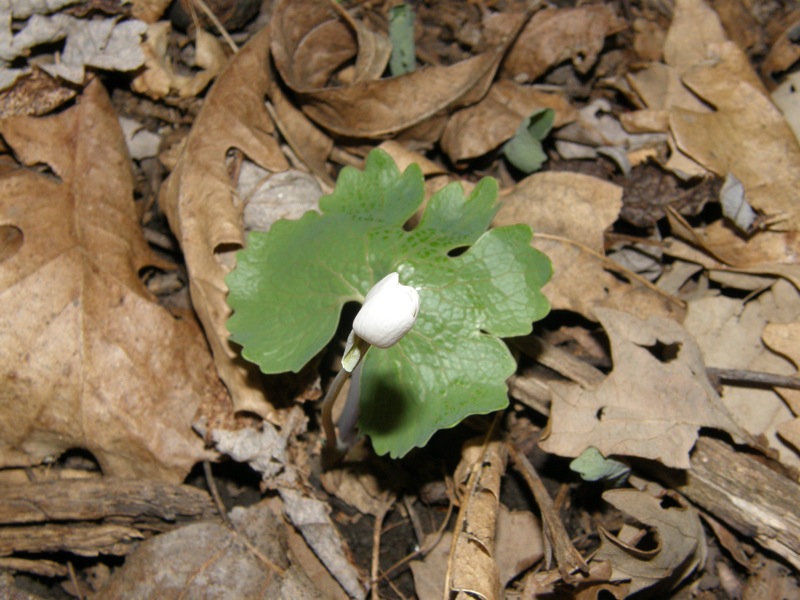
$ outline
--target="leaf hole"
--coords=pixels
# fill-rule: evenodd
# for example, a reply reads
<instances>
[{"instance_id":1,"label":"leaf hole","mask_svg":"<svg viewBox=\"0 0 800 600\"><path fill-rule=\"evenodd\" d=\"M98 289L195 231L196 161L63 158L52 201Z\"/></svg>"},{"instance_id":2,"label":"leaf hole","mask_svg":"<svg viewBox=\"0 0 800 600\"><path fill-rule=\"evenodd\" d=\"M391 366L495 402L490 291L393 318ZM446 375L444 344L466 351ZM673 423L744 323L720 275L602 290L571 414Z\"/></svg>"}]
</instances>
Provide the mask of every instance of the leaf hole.
<instances>
[{"instance_id":1,"label":"leaf hole","mask_svg":"<svg viewBox=\"0 0 800 600\"><path fill-rule=\"evenodd\" d=\"M102 469L99 462L92 452L83 448L71 448L62 453L56 462L60 468L76 471L82 471L94 473L102 473Z\"/></svg>"},{"instance_id":2,"label":"leaf hole","mask_svg":"<svg viewBox=\"0 0 800 600\"><path fill-rule=\"evenodd\" d=\"M598 421L602 421L603 420L606 407L600 407L597 411L595 416Z\"/></svg>"},{"instance_id":3,"label":"leaf hole","mask_svg":"<svg viewBox=\"0 0 800 600\"><path fill-rule=\"evenodd\" d=\"M680 343L675 343L665 344L658 339L656 343L650 346L643 346L651 355L661 362L666 363L671 362L677 358L679 354L681 345Z\"/></svg>"},{"instance_id":4,"label":"leaf hole","mask_svg":"<svg viewBox=\"0 0 800 600\"><path fill-rule=\"evenodd\" d=\"M450 257L457 257L461 255L469 249L469 246L460 246L448 251L447 255Z\"/></svg>"},{"instance_id":5,"label":"leaf hole","mask_svg":"<svg viewBox=\"0 0 800 600\"><path fill-rule=\"evenodd\" d=\"M660 507L666 510L667 509L675 508L682 509L684 508L679 501L675 499L672 495L666 493L660 502Z\"/></svg>"},{"instance_id":6,"label":"leaf hole","mask_svg":"<svg viewBox=\"0 0 800 600\"><path fill-rule=\"evenodd\" d=\"M637 549L644 552L650 552L658 550L660 547L660 541L658 533L648 528L646 534L640 539L636 545Z\"/></svg>"},{"instance_id":7,"label":"leaf hole","mask_svg":"<svg viewBox=\"0 0 800 600\"><path fill-rule=\"evenodd\" d=\"M10 259L21 249L24 243L24 235L21 229L13 225L2 225L0 228L0 264Z\"/></svg>"}]
</instances>

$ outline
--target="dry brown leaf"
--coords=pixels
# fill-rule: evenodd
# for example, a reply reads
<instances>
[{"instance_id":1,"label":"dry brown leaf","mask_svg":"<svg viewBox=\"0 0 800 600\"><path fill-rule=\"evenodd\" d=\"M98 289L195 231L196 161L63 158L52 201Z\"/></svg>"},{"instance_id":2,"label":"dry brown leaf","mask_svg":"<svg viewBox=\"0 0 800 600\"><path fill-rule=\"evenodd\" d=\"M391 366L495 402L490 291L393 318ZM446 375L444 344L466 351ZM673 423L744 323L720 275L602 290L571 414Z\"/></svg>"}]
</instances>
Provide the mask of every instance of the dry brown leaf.
<instances>
[{"instance_id":1,"label":"dry brown leaf","mask_svg":"<svg viewBox=\"0 0 800 600\"><path fill-rule=\"evenodd\" d=\"M787 282L779 280L770 289L743 305L740 300L720 296L697 299L689 303L685 326L693 335L702 351L708 366L729 369L745 369L785 375L792 375L796 370L789 361L765 348L760 339L766 323L791 323L800 318L800 299L796 289ZM793 450L785 446L776 435L776 429L793 420L794 416L783 401L773 390L767 388L724 385L722 395L722 401L740 426L754 436L763 435L771 447L779 452L780 460L789 465L800 466L800 460Z\"/></svg>"},{"instance_id":2,"label":"dry brown leaf","mask_svg":"<svg viewBox=\"0 0 800 600\"><path fill-rule=\"evenodd\" d=\"M199 522L155 537L141 544L138 549L127 557L124 565L114 572L109 582L99 593L100 598L201 598L212 600L231 598L269 598L279 600L294 600L298 598L319 599L325 598L298 566L287 564L287 535L284 523L272 511L266 501L248 508L235 507L230 516L240 532L235 532L218 522Z\"/></svg>"},{"instance_id":3,"label":"dry brown leaf","mask_svg":"<svg viewBox=\"0 0 800 600\"><path fill-rule=\"evenodd\" d=\"M771 48L769 52L762 63L761 70L767 79L771 78L773 74L785 72L800 59L800 46L793 37L793 33L800 24L800 9L796 9L788 15L776 13L772 23L768 24L768 29L774 30Z\"/></svg>"},{"instance_id":4,"label":"dry brown leaf","mask_svg":"<svg viewBox=\"0 0 800 600\"><path fill-rule=\"evenodd\" d=\"M661 317L653 317L645 321L626 313L607 309L594 309L609 338L614 368L607 378L597 387L584 389L578 386L552 383L553 399L548 435L540 445L545 451L566 456L577 456L592 445L604 455L623 455L647 458L674 468L686 469L690 468L689 453L694 445L700 427L713 427L727 431L740 440L749 437L732 420L708 381L700 349L686 330L672 320Z\"/></svg>"},{"instance_id":5,"label":"dry brown leaf","mask_svg":"<svg viewBox=\"0 0 800 600\"><path fill-rule=\"evenodd\" d=\"M264 105L264 99L270 85L268 64L269 32L265 29L254 36L234 58L210 91L185 143L176 168L161 187L160 201L171 227L182 246L189 275L193 305L205 330L219 375L233 396L235 411L251 411L266 417L273 416L273 409L265 400L257 367L244 361L229 341L225 324L230 312L226 302L227 288L223 279L232 267L230 251L242 247L244 240L242 221L243 208L233 193L233 185L227 170L226 157L231 148L236 148L261 167L274 172L286 170L288 165L272 135L274 128Z\"/></svg>"},{"instance_id":6,"label":"dry brown leaf","mask_svg":"<svg viewBox=\"0 0 800 600\"><path fill-rule=\"evenodd\" d=\"M132 90L147 95L154 99L162 99L174 91L181 98L190 98L199 94L226 66L228 58L220 42L212 35L202 29L196 29L195 64L191 66L197 70L190 75L180 73L173 64L168 50L169 40L172 33L172 24L168 21L161 21L148 26L146 39L141 45L146 57L144 69L131 83Z\"/></svg>"},{"instance_id":7,"label":"dry brown leaf","mask_svg":"<svg viewBox=\"0 0 800 600\"><path fill-rule=\"evenodd\" d=\"M564 95L546 92L504 80L495 83L484 98L479 103L456 112L449 119L441 139L441 146L452 162L456 163L463 160L480 156L496 148L512 137L522 122L536 110L544 108L552 108L555 112L554 127L561 127L577 118L577 113Z\"/></svg>"},{"instance_id":8,"label":"dry brown leaf","mask_svg":"<svg viewBox=\"0 0 800 600\"><path fill-rule=\"evenodd\" d=\"M534 514L528 511L512 511L501 504L498 512L496 529L495 554L500 576L501 585L505 587L510 581L529 568L544 557L545 549L545 542L542 529L542 524Z\"/></svg>"},{"instance_id":9,"label":"dry brown leaf","mask_svg":"<svg viewBox=\"0 0 800 600\"><path fill-rule=\"evenodd\" d=\"M138 277L139 270L155 263L141 232L133 200L133 178L122 132L105 91L97 80L87 87L77 106L48 118L19 117L0 122L0 132L26 165L48 165L56 176L21 168L0 178L0 206L3 222L21 231L23 244L0 265L0 286L3 290L2 358L4 385L0 401L1 465L31 465L55 458L69 448L85 448L94 454L106 476L182 479L195 463L209 456L190 427L198 407L223 392L209 369L209 358L201 333L190 318L177 319L157 304Z\"/></svg>"},{"instance_id":10,"label":"dry brown leaf","mask_svg":"<svg viewBox=\"0 0 800 600\"><path fill-rule=\"evenodd\" d=\"M611 261L602 255L604 231L617 219L621 208L622 189L614 184L587 175L565 172L546 172L535 174L525 179L502 198L501 207L493 223L497 225L528 223L534 231L533 245L547 255L553 263L554 275L543 290L554 308L572 310L594 320L593 308L597 306L624 309L644 317L654 314L681 316L682 309L679 305L641 285L625 283L606 269Z\"/></svg>"},{"instance_id":11,"label":"dry brown leaf","mask_svg":"<svg viewBox=\"0 0 800 600\"><path fill-rule=\"evenodd\" d=\"M484 444L481 438L466 443L462 451L462 457L456 472L456 479L465 484L455 530L458 534L452 542L447 571L447 590L461 592L486 600L500 600L502 592L499 569L495 557L496 522L499 505L500 483L506 468L507 452L505 444L497 439Z\"/></svg>"},{"instance_id":12,"label":"dry brown leaf","mask_svg":"<svg viewBox=\"0 0 800 600\"><path fill-rule=\"evenodd\" d=\"M328 4L311 0L283 0L276 6L271 25L273 35L272 50L276 68L286 84L296 93L302 109L310 118L327 130L343 136L357 138L374 138L401 131L418 124L446 109L455 109L476 102L485 95L509 44L525 21L527 15L518 15L504 34L502 41L487 52L453 65L426 67L402 76L385 79L354 78L352 84L327 88L332 74L353 56L354 44L351 33L349 44L343 41L341 32L350 30L339 19L338 13Z\"/></svg>"},{"instance_id":13,"label":"dry brown leaf","mask_svg":"<svg viewBox=\"0 0 800 600\"><path fill-rule=\"evenodd\" d=\"M624 21L616 17L612 8L606 5L590 5L574 8L548 8L535 14L524 28L512 46L503 64L503 73L518 82L535 80L552 67L569 59L579 73L587 73L595 63L607 37L624 29L626 25ZM487 26L492 28L491 19Z\"/></svg>"},{"instance_id":14,"label":"dry brown leaf","mask_svg":"<svg viewBox=\"0 0 800 600\"><path fill-rule=\"evenodd\" d=\"M603 492L603 498L615 507L653 530L657 545L653 548L642 549L637 546L636 534L644 535L644 531L633 531L630 527L615 535L600 527L601 545L592 561L609 561L613 567L611 581L630 580L628 595L664 583L656 588L655 597L667 597L667 592L675 587L697 569L703 567L707 553L705 534L697 512L678 495L665 492L655 495L635 489L619 489Z\"/></svg>"}]
</instances>

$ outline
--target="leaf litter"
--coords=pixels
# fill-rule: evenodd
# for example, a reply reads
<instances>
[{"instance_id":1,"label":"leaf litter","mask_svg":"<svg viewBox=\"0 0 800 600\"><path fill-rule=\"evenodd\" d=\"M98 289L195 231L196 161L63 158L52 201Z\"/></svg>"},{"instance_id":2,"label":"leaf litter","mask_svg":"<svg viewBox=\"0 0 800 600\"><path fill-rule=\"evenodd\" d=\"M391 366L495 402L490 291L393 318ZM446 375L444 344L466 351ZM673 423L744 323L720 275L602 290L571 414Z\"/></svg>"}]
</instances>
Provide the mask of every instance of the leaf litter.
<instances>
[{"instance_id":1,"label":"leaf litter","mask_svg":"<svg viewBox=\"0 0 800 600\"><path fill-rule=\"evenodd\" d=\"M789 89L799 55L787 8L768 2L596 3L560 8L517 2L415 6L415 65L404 55L406 74L390 77L389 16L396 3L334 3L278 1L244 27L217 2L218 24L199 31L171 21L164 2L133 1L128 13L102 17L75 3L11 3L4 55L0 171L3 388L0 439L2 486L67 485L67 480L197 482L195 465L211 458L231 524L207 518L170 530L71 520L29 524L27 541L13 537L19 507L0 501L0 565L15 575L0 582L3 592L15 593L35 579L51 584L42 597L80 596L199 595L206 597L435 597L460 593L482 598L651 594L657 597L789 597L797 595L800 527L796 504L800 445L798 366L797 182L800 154ZM543 290L554 310L531 335L508 341L515 361L508 408L440 433L401 461L380 458L362 441L341 465L321 470L321 434L314 400L338 370L344 341L340 331L304 359L300 374L263 376L228 338L227 275L252 231L313 210L346 165L363 170L366 154L380 144L404 170L413 161L423 166L425 197L457 180L468 195L487 174L498 180L502 201L493 226L531 225L533 246L551 259L555 273ZM543 139L544 171L526 177L503 157L502 147L532 113L552 108L555 129ZM567 464L589 448L631 466L629 479L618 490L579 480ZM45 553L24 553L33 540L60 540L63 556L88 556L68 569ZM118 121L149 132L148 150L129 157ZM33 22L64 25L54 37L21 45ZM84 49L80 32L103 28L100 46ZM152 294L164 273L176 282L170 293ZM53 41L66 34L63 56L53 54ZM141 96L135 106L121 101L130 90ZM106 560L111 547L125 562Z\"/></svg>"}]
</instances>

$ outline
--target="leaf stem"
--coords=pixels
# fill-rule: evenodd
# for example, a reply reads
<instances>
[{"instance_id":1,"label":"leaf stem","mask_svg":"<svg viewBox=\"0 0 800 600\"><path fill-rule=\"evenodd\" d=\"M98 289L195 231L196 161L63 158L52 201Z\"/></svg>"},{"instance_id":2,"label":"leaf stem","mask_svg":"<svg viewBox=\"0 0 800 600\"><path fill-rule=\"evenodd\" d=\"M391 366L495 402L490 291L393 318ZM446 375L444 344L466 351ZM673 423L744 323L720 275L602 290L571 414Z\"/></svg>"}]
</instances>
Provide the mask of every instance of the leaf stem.
<instances>
[{"instance_id":1,"label":"leaf stem","mask_svg":"<svg viewBox=\"0 0 800 600\"><path fill-rule=\"evenodd\" d=\"M338 447L337 435L333 421L333 408L344 384L351 373L342 367L335 377L322 403L322 425L326 438L326 445L329 449L334 450Z\"/></svg>"}]
</instances>

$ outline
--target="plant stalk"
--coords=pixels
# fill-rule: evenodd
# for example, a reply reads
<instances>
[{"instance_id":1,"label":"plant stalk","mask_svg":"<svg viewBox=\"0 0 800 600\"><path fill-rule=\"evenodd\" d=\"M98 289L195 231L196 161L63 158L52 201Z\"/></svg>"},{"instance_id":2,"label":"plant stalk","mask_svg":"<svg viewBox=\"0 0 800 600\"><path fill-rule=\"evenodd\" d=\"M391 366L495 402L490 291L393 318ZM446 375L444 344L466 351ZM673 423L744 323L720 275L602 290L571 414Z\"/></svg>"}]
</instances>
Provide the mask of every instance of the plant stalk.
<instances>
[{"instance_id":1,"label":"plant stalk","mask_svg":"<svg viewBox=\"0 0 800 600\"><path fill-rule=\"evenodd\" d=\"M345 382L351 373L342 367L335 377L322 402L322 425L326 438L326 446L331 450L335 450L338 446L337 436L333 420L333 410L335 402L338 397Z\"/></svg>"}]
</instances>

